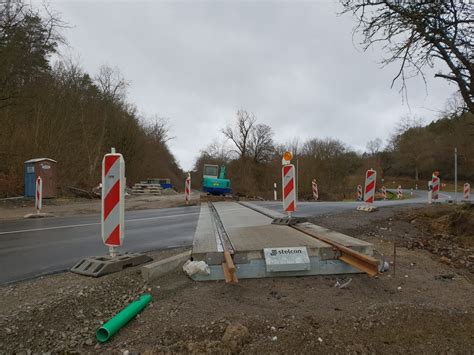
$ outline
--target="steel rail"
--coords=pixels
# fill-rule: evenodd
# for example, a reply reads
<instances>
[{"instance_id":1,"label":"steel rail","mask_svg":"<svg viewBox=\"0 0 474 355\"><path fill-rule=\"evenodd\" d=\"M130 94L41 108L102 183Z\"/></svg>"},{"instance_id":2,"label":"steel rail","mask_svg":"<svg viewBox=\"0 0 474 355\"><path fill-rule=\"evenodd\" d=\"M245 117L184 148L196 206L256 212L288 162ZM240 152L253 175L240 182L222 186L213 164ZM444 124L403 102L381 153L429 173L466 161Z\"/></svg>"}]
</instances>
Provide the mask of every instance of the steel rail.
<instances>
[{"instance_id":1,"label":"steel rail","mask_svg":"<svg viewBox=\"0 0 474 355\"><path fill-rule=\"evenodd\" d=\"M236 273L236 268L231 255L235 253L235 249L228 235L217 211L215 207L211 201L208 201L208 205L211 212L218 236L220 241L223 248L224 260L222 265L224 276L226 283L237 283L238 279Z\"/></svg>"}]
</instances>

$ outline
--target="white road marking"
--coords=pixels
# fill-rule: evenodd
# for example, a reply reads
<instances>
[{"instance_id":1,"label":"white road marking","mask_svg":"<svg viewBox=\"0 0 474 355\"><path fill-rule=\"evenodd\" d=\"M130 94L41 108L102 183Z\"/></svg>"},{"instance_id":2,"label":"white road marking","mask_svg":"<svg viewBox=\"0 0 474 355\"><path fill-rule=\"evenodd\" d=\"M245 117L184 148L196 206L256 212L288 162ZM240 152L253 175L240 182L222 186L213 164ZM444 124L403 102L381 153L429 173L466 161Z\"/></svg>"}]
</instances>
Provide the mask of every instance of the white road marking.
<instances>
[{"instance_id":1,"label":"white road marking","mask_svg":"<svg viewBox=\"0 0 474 355\"><path fill-rule=\"evenodd\" d=\"M49 227L30 229L19 230L13 231L0 232L0 235L3 235L19 233L33 232L49 230L63 229L72 228L82 227L95 225L99 225L102 223L99 222L95 223L80 224L61 226ZM164 216L160 216L125 220L125 222L134 222L150 220L176 217L193 215L200 214L197 212L192 212L194 213L179 214Z\"/></svg>"}]
</instances>

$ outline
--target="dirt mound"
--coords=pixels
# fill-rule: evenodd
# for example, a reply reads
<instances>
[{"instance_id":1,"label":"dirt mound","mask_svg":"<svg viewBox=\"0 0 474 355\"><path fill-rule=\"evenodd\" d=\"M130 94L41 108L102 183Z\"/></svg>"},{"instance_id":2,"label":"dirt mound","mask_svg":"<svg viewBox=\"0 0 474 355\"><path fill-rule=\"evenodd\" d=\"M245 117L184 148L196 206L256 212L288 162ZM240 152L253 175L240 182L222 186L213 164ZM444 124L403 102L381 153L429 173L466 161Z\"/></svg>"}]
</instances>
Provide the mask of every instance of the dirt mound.
<instances>
[{"instance_id":1,"label":"dirt mound","mask_svg":"<svg viewBox=\"0 0 474 355\"><path fill-rule=\"evenodd\" d=\"M399 216L402 220L408 221L416 226L423 234L411 238L406 241L406 246L410 248L422 248L440 256L440 261L458 268L467 268L470 272L474 273L474 205L469 205L457 206L446 205L442 206L433 206L426 208L414 210Z\"/></svg>"}]
</instances>

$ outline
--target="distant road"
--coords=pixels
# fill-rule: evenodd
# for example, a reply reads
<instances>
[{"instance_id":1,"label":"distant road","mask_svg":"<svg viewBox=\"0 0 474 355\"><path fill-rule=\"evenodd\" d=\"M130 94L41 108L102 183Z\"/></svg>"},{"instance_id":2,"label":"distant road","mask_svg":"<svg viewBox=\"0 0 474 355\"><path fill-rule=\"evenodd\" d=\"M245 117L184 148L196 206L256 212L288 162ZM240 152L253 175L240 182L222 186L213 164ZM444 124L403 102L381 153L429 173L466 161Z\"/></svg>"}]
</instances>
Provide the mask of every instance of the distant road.
<instances>
[{"instance_id":1,"label":"distant road","mask_svg":"<svg viewBox=\"0 0 474 355\"><path fill-rule=\"evenodd\" d=\"M303 217L307 217L325 214L341 212L347 210L354 209L363 202L305 202L297 202L297 211L293 214L296 216ZM401 200L397 200L377 201L373 204L378 207L391 206L405 204L413 204L428 203L428 191L418 190L414 190L412 198ZM254 203L271 209L276 211L283 212L281 201L262 201L260 202L254 202ZM454 198L456 194L448 192L441 192L439 196L439 201L446 201ZM403 190L404 195L410 195L411 190ZM462 200L462 193L458 193L458 201ZM390 191L395 192L395 190L390 189Z\"/></svg>"},{"instance_id":2,"label":"distant road","mask_svg":"<svg viewBox=\"0 0 474 355\"><path fill-rule=\"evenodd\" d=\"M0 222L0 284L13 282L68 269L82 258L107 254L108 249L103 245L100 235L100 214L64 217L41 219L28 219ZM124 245L120 251L141 252L192 245L193 238L199 214L199 206L132 211L126 212L126 233ZM322 214L335 213L355 208L362 202L298 202L296 216L313 216ZM401 204L427 203L427 191L414 191L414 197L406 200L376 201L375 206L391 206ZM282 212L281 202L266 201L255 203ZM441 201L453 198L455 194L442 192L439 197ZM411 193L405 189L404 194ZM459 192L458 199L462 199Z\"/></svg>"},{"instance_id":3,"label":"distant road","mask_svg":"<svg viewBox=\"0 0 474 355\"><path fill-rule=\"evenodd\" d=\"M101 237L100 214L58 218L34 219L0 222L0 284L17 281L68 269L82 258L107 254L108 250L102 242ZM120 247L120 251L141 252L174 247L191 245L199 213L199 207L195 206L185 207L135 211L126 212L125 237L124 247Z\"/></svg>"}]
</instances>

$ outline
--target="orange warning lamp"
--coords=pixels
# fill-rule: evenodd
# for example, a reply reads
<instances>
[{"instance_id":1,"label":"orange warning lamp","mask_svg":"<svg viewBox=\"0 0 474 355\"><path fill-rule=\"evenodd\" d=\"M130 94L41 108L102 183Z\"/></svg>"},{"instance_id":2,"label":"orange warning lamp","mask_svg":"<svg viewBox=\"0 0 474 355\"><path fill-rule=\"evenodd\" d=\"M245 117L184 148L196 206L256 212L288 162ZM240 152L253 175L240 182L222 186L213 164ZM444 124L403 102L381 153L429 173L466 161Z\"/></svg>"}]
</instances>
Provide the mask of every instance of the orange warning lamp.
<instances>
[{"instance_id":1,"label":"orange warning lamp","mask_svg":"<svg viewBox=\"0 0 474 355\"><path fill-rule=\"evenodd\" d=\"M290 164L292 157L293 157L291 152L287 151L285 151L283 155L282 164L283 165L285 165Z\"/></svg>"}]
</instances>

